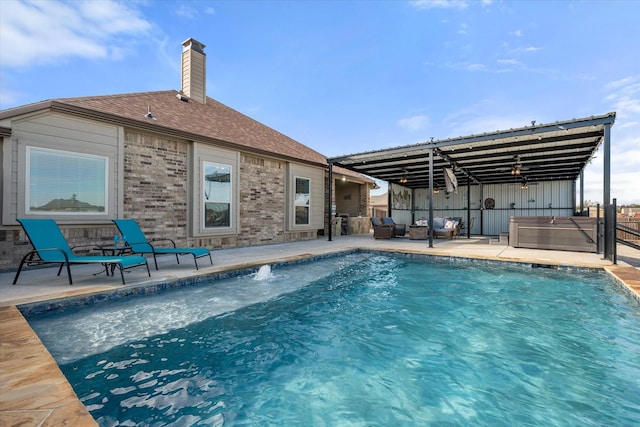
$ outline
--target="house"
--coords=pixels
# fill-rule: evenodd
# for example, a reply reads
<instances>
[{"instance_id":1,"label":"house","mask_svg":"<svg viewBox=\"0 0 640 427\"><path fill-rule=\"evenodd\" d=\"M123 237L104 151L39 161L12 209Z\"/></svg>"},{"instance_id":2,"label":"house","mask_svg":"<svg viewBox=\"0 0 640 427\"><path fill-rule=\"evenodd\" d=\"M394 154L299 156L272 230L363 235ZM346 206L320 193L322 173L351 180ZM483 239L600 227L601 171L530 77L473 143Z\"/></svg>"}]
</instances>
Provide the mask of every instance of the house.
<instances>
[{"instance_id":1,"label":"house","mask_svg":"<svg viewBox=\"0 0 640 427\"><path fill-rule=\"evenodd\" d=\"M370 196L370 203L371 209L370 216L373 217L383 218L388 216L388 195L390 194L386 192L382 194L374 195Z\"/></svg>"},{"instance_id":2,"label":"house","mask_svg":"<svg viewBox=\"0 0 640 427\"><path fill-rule=\"evenodd\" d=\"M71 244L97 244L113 239L115 230L111 220L115 218L136 218L149 237L171 236L178 245L217 248L277 243L315 238L326 231L329 208L335 208L335 200L348 198L354 202L344 207L352 212L368 212L370 178L341 168L335 169L331 204L328 199L329 189L326 156L206 96L206 57L203 44L191 38L183 42L181 91L175 90L50 100L0 111L0 127L2 172L0 241L1 269L14 269L30 247L15 218L48 217L57 220ZM352 184L346 189L340 184L347 179Z\"/></svg>"}]
</instances>

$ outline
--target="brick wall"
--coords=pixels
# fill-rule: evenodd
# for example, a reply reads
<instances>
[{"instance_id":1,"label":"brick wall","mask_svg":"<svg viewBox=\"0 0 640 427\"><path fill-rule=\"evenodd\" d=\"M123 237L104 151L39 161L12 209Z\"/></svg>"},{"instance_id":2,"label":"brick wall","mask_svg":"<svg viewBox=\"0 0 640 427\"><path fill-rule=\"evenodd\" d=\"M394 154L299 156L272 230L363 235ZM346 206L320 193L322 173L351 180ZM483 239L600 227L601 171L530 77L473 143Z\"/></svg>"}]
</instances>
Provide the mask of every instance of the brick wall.
<instances>
[{"instance_id":1,"label":"brick wall","mask_svg":"<svg viewBox=\"0 0 640 427\"><path fill-rule=\"evenodd\" d=\"M187 142L170 140L155 136L131 132L125 132L124 162L124 217L136 219L148 238L171 236L179 246L187 245Z\"/></svg>"},{"instance_id":2,"label":"brick wall","mask_svg":"<svg viewBox=\"0 0 640 427\"><path fill-rule=\"evenodd\" d=\"M190 238L187 227L187 220L189 213L187 202L188 190L188 142L129 130L125 132L124 161L124 197L123 217L136 219L148 238L172 238L178 246L216 248L226 248L312 239L317 237L317 230L285 232L286 165L283 161L246 154L241 154L240 167L240 220L239 235ZM17 269L21 258L32 249L23 230L0 230L0 270ZM112 223L88 226L59 226L71 246L88 245L101 245L112 242L116 229Z\"/></svg>"},{"instance_id":3,"label":"brick wall","mask_svg":"<svg viewBox=\"0 0 640 427\"><path fill-rule=\"evenodd\" d=\"M257 244L280 243L284 241L285 219L285 198L286 170L284 162L243 154L240 161L240 234L238 238L238 246L245 246Z\"/></svg>"}]
</instances>

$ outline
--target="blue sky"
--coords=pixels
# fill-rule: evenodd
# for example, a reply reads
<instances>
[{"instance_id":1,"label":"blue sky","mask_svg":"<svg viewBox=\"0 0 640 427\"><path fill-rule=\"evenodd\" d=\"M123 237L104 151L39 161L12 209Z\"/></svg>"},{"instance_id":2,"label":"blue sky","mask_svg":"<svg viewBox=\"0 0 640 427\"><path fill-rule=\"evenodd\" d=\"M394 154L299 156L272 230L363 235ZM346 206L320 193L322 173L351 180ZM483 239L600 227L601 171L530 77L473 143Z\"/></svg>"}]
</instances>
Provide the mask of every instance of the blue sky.
<instances>
[{"instance_id":1,"label":"blue sky","mask_svg":"<svg viewBox=\"0 0 640 427\"><path fill-rule=\"evenodd\" d=\"M503 0L341 1L107 1L28 1L0 0L0 109L4 109L53 98L179 89L181 42L191 37L207 45L207 95L287 135L329 157L427 141L529 125L532 120L543 123L618 112L612 132L612 195L621 203L640 203L640 62L640 0L530 1ZM602 156L600 152L585 171L585 199L595 201L602 200Z\"/></svg>"}]
</instances>

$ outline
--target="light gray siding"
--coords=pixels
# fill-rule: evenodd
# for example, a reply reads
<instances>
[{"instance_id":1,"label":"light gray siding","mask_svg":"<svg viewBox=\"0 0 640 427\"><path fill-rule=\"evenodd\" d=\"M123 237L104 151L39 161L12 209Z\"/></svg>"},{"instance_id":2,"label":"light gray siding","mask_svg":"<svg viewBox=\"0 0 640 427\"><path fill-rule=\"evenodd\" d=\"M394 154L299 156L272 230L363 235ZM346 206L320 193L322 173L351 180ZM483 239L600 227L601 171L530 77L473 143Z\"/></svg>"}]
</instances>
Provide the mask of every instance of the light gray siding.
<instances>
[{"instance_id":1,"label":"light gray siding","mask_svg":"<svg viewBox=\"0 0 640 427\"><path fill-rule=\"evenodd\" d=\"M2 225L14 225L16 218L25 216L26 157L27 147L36 147L103 156L108 157L108 199L107 212L103 215L94 215L89 219L85 216L66 215L57 219L63 222L70 221L77 223L101 221L108 220L122 210L122 197L118 190L122 181L123 131L120 127L49 112L45 112L11 120L12 134L10 141L5 141L3 148L3 169L9 168L3 171L3 206Z\"/></svg>"},{"instance_id":2,"label":"light gray siding","mask_svg":"<svg viewBox=\"0 0 640 427\"><path fill-rule=\"evenodd\" d=\"M288 204L287 226L288 230L316 230L324 228L324 207L325 203L324 182L324 169L293 163L289 163L287 206ZM295 193L295 177L300 177L310 179L310 216L308 225L295 225L295 212L293 200Z\"/></svg>"}]
</instances>

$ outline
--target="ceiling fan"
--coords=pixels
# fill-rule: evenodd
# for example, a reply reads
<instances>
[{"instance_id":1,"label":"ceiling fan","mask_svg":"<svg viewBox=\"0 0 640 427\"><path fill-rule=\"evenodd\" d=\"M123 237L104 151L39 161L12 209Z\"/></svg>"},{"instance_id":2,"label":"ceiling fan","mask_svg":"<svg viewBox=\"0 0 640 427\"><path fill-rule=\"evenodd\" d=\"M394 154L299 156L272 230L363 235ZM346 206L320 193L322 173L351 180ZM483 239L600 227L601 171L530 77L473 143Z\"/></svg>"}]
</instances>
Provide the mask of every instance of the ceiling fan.
<instances>
[{"instance_id":1,"label":"ceiling fan","mask_svg":"<svg viewBox=\"0 0 640 427\"><path fill-rule=\"evenodd\" d=\"M520 175L522 168L522 163L519 155L515 155L517 156L514 156L514 161L511 166L511 174L514 175Z\"/></svg>"},{"instance_id":2,"label":"ceiling fan","mask_svg":"<svg viewBox=\"0 0 640 427\"><path fill-rule=\"evenodd\" d=\"M511 175L518 176L524 171L528 170L528 168L524 166L523 167L522 161L520 155L515 155L513 158L513 163L512 163L510 171L511 171Z\"/></svg>"}]
</instances>

